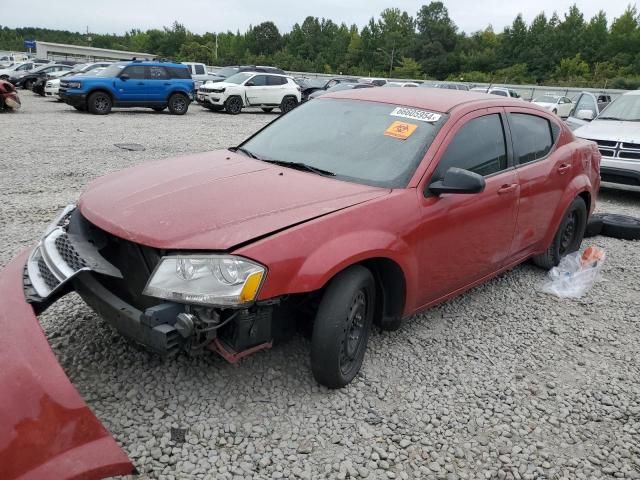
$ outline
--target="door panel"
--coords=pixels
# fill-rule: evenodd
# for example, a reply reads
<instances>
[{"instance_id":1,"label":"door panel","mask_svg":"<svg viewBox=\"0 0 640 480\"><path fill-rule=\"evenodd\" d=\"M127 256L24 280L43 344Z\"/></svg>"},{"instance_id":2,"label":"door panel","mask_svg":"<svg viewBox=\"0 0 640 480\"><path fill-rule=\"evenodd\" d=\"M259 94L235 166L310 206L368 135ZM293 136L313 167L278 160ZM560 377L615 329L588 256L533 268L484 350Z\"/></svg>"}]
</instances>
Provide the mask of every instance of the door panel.
<instances>
[{"instance_id":1,"label":"door panel","mask_svg":"<svg viewBox=\"0 0 640 480\"><path fill-rule=\"evenodd\" d=\"M519 164L516 169L520 184L520 195L517 225L512 250L514 257L521 257L533 252L539 245L547 231L564 192L572 177L571 173L572 163L571 153L565 148L555 149L546 145L554 143L551 120L522 110L507 109L508 113L515 158L516 162L523 157L527 163ZM541 125L547 125L548 141L541 136L546 133ZM537 119L533 124L531 119Z\"/></svg>"},{"instance_id":2,"label":"door panel","mask_svg":"<svg viewBox=\"0 0 640 480\"><path fill-rule=\"evenodd\" d=\"M254 84L250 86L246 86L246 95L250 105L258 105L266 103L270 103L268 99L269 97L269 88L271 88L267 86L267 75L256 75L246 83L250 83Z\"/></svg>"},{"instance_id":3,"label":"door panel","mask_svg":"<svg viewBox=\"0 0 640 480\"><path fill-rule=\"evenodd\" d=\"M420 281L419 304L425 305L468 285L499 270L506 263L510 251L516 223L519 188L517 173L508 164L508 151L501 115L502 109L485 109L481 112L475 112L462 118L447 136L433 162L439 162L427 184L439 179L449 166L458 166L485 175L486 186L483 192L476 194L445 194L438 196L429 195L422 199L422 217L419 229ZM453 154L457 148L459 161L451 161ZM478 123L487 121L484 130L477 128Z\"/></svg>"},{"instance_id":4,"label":"door panel","mask_svg":"<svg viewBox=\"0 0 640 480\"><path fill-rule=\"evenodd\" d=\"M124 80L119 77L114 80L114 85L118 101L124 102L141 101L146 100L147 90L145 71L145 67L140 65L130 65L123 70L120 75L129 75L128 79Z\"/></svg>"},{"instance_id":5,"label":"door panel","mask_svg":"<svg viewBox=\"0 0 640 480\"><path fill-rule=\"evenodd\" d=\"M162 102L168 100L168 92L171 86L170 77L165 68L161 66L147 66L145 74L146 78L145 82L146 90L146 99L155 102Z\"/></svg>"}]
</instances>

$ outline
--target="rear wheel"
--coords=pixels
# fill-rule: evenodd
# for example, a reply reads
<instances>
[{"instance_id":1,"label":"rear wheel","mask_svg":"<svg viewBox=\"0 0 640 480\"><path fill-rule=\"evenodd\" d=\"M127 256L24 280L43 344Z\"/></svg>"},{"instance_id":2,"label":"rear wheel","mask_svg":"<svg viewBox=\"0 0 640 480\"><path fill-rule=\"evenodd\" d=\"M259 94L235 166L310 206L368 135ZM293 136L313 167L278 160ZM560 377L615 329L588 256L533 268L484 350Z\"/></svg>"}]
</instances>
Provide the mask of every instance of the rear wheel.
<instances>
[{"instance_id":1,"label":"rear wheel","mask_svg":"<svg viewBox=\"0 0 640 480\"><path fill-rule=\"evenodd\" d=\"M357 264L338 274L329 284L323 296L314 322L311 345L311 365L314 377L321 384L331 388L340 388L350 383L360 370L364 357L374 315L375 297L375 283L371 271Z\"/></svg>"},{"instance_id":2,"label":"rear wheel","mask_svg":"<svg viewBox=\"0 0 640 480\"><path fill-rule=\"evenodd\" d=\"M105 115L111 112L112 106L112 101L110 96L104 92L95 92L89 96L87 103L87 108L91 113L99 115Z\"/></svg>"},{"instance_id":3,"label":"rear wheel","mask_svg":"<svg viewBox=\"0 0 640 480\"><path fill-rule=\"evenodd\" d=\"M23 88L27 90L31 90L33 87L34 81L29 79L25 81L23 85Z\"/></svg>"},{"instance_id":4,"label":"rear wheel","mask_svg":"<svg viewBox=\"0 0 640 480\"><path fill-rule=\"evenodd\" d=\"M232 115L236 115L242 112L243 104L241 97L233 96L226 100L224 105L227 112Z\"/></svg>"},{"instance_id":5,"label":"rear wheel","mask_svg":"<svg viewBox=\"0 0 640 480\"><path fill-rule=\"evenodd\" d=\"M297 106L297 101L295 97L288 96L290 97L284 97L280 105L280 109L283 114L287 113L292 110Z\"/></svg>"},{"instance_id":6,"label":"rear wheel","mask_svg":"<svg viewBox=\"0 0 640 480\"><path fill-rule=\"evenodd\" d=\"M541 268L550 269L558 265L561 259L565 256L579 249L583 239L587 221L587 209L584 200L578 197L571 203L564 216L549 248L541 255L533 257L533 262Z\"/></svg>"},{"instance_id":7,"label":"rear wheel","mask_svg":"<svg viewBox=\"0 0 640 480\"><path fill-rule=\"evenodd\" d=\"M169 99L168 103L168 107L171 114L178 115L184 115L188 110L189 104L189 100L184 94L178 93L174 93Z\"/></svg>"}]
</instances>

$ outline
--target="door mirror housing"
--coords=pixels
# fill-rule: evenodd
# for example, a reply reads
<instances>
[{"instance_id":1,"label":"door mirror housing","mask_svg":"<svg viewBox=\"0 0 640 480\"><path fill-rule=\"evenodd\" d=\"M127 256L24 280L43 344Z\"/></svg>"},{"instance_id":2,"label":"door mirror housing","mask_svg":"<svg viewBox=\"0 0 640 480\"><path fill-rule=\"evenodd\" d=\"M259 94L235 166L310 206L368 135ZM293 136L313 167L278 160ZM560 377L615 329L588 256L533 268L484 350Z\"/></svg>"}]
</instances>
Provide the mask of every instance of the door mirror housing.
<instances>
[{"instance_id":1,"label":"door mirror housing","mask_svg":"<svg viewBox=\"0 0 640 480\"><path fill-rule=\"evenodd\" d=\"M124 73L120 75L119 78L124 81L128 80L131 77L128 74Z\"/></svg>"},{"instance_id":2,"label":"door mirror housing","mask_svg":"<svg viewBox=\"0 0 640 480\"><path fill-rule=\"evenodd\" d=\"M593 111L588 109L581 109L583 110L578 110L576 117L577 118L581 120L592 121L595 116Z\"/></svg>"},{"instance_id":3,"label":"door mirror housing","mask_svg":"<svg viewBox=\"0 0 640 480\"><path fill-rule=\"evenodd\" d=\"M452 167L447 170L443 179L432 183L429 187L429 191L436 195L440 195L445 193L460 194L475 194L483 191L486 184L484 178L479 174L466 170L454 167Z\"/></svg>"},{"instance_id":4,"label":"door mirror housing","mask_svg":"<svg viewBox=\"0 0 640 480\"><path fill-rule=\"evenodd\" d=\"M250 87L255 86L255 83L254 82L250 80L251 81L247 81L245 84L246 87Z\"/></svg>"}]
</instances>

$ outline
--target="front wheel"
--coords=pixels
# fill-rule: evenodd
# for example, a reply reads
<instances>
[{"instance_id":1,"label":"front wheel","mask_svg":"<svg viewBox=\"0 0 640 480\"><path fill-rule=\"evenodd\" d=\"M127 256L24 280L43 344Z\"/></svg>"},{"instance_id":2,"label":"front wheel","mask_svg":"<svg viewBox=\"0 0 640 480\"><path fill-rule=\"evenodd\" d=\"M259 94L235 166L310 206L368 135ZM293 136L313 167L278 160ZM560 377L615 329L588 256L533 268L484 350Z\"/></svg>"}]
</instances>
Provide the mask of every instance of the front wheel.
<instances>
[{"instance_id":1,"label":"front wheel","mask_svg":"<svg viewBox=\"0 0 640 480\"><path fill-rule=\"evenodd\" d=\"M242 111L243 105L242 98L235 96L227 99L224 104L226 112L232 115L237 115Z\"/></svg>"},{"instance_id":2,"label":"front wheel","mask_svg":"<svg viewBox=\"0 0 640 480\"><path fill-rule=\"evenodd\" d=\"M171 114L178 115L183 115L187 113L189 105L189 100L184 94L176 93L169 98L168 105L169 110Z\"/></svg>"},{"instance_id":3,"label":"front wheel","mask_svg":"<svg viewBox=\"0 0 640 480\"><path fill-rule=\"evenodd\" d=\"M321 384L333 389L343 387L350 383L359 371L363 361L374 315L375 297L375 283L371 272L363 266L357 265L345 270L332 279L323 296L314 322L311 345L311 366L314 377Z\"/></svg>"},{"instance_id":4,"label":"front wheel","mask_svg":"<svg viewBox=\"0 0 640 480\"><path fill-rule=\"evenodd\" d=\"M27 90L32 90L34 82L33 80L26 80L23 85L23 88Z\"/></svg>"},{"instance_id":5,"label":"front wheel","mask_svg":"<svg viewBox=\"0 0 640 480\"><path fill-rule=\"evenodd\" d=\"M112 106L112 101L110 96L104 92L95 92L89 96L87 103L87 107L90 113L100 115L105 115L111 112Z\"/></svg>"},{"instance_id":6,"label":"front wheel","mask_svg":"<svg viewBox=\"0 0 640 480\"><path fill-rule=\"evenodd\" d=\"M545 269L550 269L558 265L563 257L579 249L583 239L587 221L587 208L583 198L577 197L571 203L564 216L549 248L542 254L533 258L533 262L538 266Z\"/></svg>"},{"instance_id":7,"label":"front wheel","mask_svg":"<svg viewBox=\"0 0 640 480\"><path fill-rule=\"evenodd\" d=\"M297 101L295 97L285 97L282 101L280 107L280 109L283 114L287 113L292 110L297 106Z\"/></svg>"}]
</instances>

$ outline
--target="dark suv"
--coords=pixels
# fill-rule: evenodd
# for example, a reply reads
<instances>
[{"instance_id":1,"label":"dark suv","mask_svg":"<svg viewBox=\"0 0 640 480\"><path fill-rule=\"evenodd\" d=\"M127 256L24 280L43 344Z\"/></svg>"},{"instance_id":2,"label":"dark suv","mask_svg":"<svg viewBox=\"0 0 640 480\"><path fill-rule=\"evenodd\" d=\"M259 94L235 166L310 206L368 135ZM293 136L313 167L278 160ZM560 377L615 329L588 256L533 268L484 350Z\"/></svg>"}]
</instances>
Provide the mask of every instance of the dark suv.
<instances>
[{"instance_id":1,"label":"dark suv","mask_svg":"<svg viewBox=\"0 0 640 480\"><path fill-rule=\"evenodd\" d=\"M59 97L66 103L81 111L87 110L95 114L108 114L113 107L148 107L159 112L168 108L171 114L181 115L186 113L190 103L194 97L194 84L188 67L180 63L160 61L136 61L114 63L94 76L67 77L60 81Z\"/></svg>"}]
</instances>

